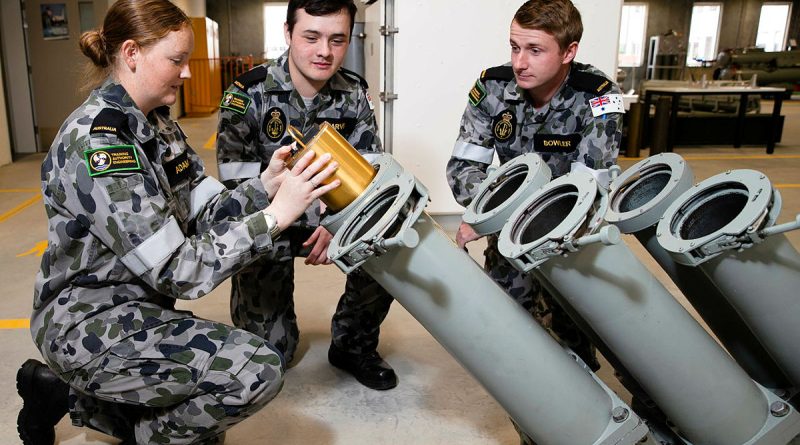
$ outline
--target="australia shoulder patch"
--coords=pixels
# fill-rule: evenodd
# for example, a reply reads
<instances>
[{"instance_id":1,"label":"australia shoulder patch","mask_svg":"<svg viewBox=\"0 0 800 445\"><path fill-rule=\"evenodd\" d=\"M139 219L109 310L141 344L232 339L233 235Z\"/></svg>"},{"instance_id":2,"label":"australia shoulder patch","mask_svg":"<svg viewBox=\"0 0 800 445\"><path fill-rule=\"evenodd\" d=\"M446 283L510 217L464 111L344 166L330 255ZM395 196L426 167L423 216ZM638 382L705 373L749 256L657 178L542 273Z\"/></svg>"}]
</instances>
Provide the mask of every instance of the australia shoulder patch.
<instances>
[{"instance_id":1,"label":"australia shoulder patch","mask_svg":"<svg viewBox=\"0 0 800 445\"><path fill-rule=\"evenodd\" d=\"M473 87L470 91L468 96L469 98L469 102L474 106L478 106L485 97L486 97L487 93L480 79L476 81Z\"/></svg>"},{"instance_id":2,"label":"australia shoulder patch","mask_svg":"<svg viewBox=\"0 0 800 445\"><path fill-rule=\"evenodd\" d=\"M97 176L114 172L127 171L141 171L142 169L137 153L136 148L132 145L117 145L85 150L84 157L90 177Z\"/></svg>"},{"instance_id":3,"label":"australia shoulder patch","mask_svg":"<svg viewBox=\"0 0 800 445\"><path fill-rule=\"evenodd\" d=\"M251 102L250 97L242 94L231 91L226 91L223 96L219 106L221 108L231 110L240 114L245 114Z\"/></svg>"},{"instance_id":4,"label":"australia shoulder patch","mask_svg":"<svg viewBox=\"0 0 800 445\"><path fill-rule=\"evenodd\" d=\"M593 115L595 117L601 116L610 113L625 113L623 98L621 94L608 94L602 96L596 97L589 100L589 104Z\"/></svg>"}]
</instances>

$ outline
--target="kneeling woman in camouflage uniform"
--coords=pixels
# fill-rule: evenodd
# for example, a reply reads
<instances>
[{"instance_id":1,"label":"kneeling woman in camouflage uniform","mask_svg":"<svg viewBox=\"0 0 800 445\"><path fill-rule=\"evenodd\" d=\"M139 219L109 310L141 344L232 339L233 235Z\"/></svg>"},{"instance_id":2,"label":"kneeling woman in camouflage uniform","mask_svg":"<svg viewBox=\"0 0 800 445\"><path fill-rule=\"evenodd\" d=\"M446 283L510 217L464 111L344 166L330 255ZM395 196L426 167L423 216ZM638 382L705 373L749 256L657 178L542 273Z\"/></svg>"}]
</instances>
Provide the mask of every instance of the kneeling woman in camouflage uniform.
<instances>
[{"instance_id":1,"label":"kneeling woman in camouflage uniform","mask_svg":"<svg viewBox=\"0 0 800 445\"><path fill-rule=\"evenodd\" d=\"M203 162L187 144L182 130L168 115L182 81L190 77L188 62L194 40L188 17L168 0L120 0L109 9L102 30L86 32L80 39L81 50L91 59L99 86L64 123L42 165L42 186L49 227L49 244L37 277L31 333L48 366L31 359L18 372L18 389L25 402L17 423L25 445L54 442L54 426L69 408L72 421L124 439L124 443L215 443L224 431L264 406L282 387L283 357L260 337L226 325L194 317L192 313L173 309L176 299L197 299L272 247L274 237L297 218L313 201L339 184L316 187L336 169L326 154L312 163L312 157L305 158L290 171L285 166L288 148L277 151L265 173L230 191L204 172Z\"/></svg>"}]
</instances>

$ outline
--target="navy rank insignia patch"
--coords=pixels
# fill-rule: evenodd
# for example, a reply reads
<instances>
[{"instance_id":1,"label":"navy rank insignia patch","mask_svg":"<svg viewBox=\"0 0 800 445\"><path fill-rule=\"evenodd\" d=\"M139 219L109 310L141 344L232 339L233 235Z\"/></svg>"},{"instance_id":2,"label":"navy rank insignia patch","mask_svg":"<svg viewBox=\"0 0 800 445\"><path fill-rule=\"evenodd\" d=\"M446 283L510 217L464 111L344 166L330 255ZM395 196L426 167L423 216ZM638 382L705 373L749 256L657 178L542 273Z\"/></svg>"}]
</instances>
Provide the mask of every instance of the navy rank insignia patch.
<instances>
[{"instance_id":1,"label":"navy rank insignia patch","mask_svg":"<svg viewBox=\"0 0 800 445\"><path fill-rule=\"evenodd\" d=\"M487 94L485 89L480 80L477 80L473 87L470 91L468 96L469 98L469 102L474 106L479 105L481 101L485 98Z\"/></svg>"},{"instance_id":2,"label":"navy rank insignia patch","mask_svg":"<svg viewBox=\"0 0 800 445\"><path fill-rule=\"evenodd\" d=\"M570 153L575 151L578 147L578 145L582 139L581 135L576 133L570 134L540 134L538 133L534 135L534 148L536 152L551 153Z\"/></svg>"},{"instance_id":3,"label":"navy rank insignia patch","mask_svg":"<svg viewBox=\"0 0 800 445\"><path fill-rule=\"evenodd\" d=\"M273 142L277 142L280 141L284 134L287 126L287 119L285 113L279 107L273 107L267 111L264 124L264 132L269 140Z\"/></svg>"},{"instance_id":4,"label":"navy rank insignia patch","mask_svg":"<svg viewBox=\"0 0 800 445\"><path fill-rule=\"evenodd\" d=\"M251 102L250 98L244 95L230 91L226 91L223 96L219 106L220 108L232 110L240 114L245 114Z\"/></svg>"},{"instance_id":5,"label":"navy rank insignia patch","mask_svg":"<svg viewBox=\"0 0 800 445\"><path fill-rule=\"evenodd\" d=\"M132 145L118 145L88 150L84 151L84 156L87 166L89 174L92 177L113 172L126 171L140 171L142 170L135 147Z\"/></svg>"},{"instance_id":6,"label":"navy rank insignia patch","mask_svg":"<svg viewBox=\"0 0 800 445\"><path fill-rule=\"evenodd\" d=\"M505 110L494 117L492 121L492 133L496 140L500 142L505 142L512 139L515 136L517 123L515 114L509 110Z\"/></svg>"}]
</instances>

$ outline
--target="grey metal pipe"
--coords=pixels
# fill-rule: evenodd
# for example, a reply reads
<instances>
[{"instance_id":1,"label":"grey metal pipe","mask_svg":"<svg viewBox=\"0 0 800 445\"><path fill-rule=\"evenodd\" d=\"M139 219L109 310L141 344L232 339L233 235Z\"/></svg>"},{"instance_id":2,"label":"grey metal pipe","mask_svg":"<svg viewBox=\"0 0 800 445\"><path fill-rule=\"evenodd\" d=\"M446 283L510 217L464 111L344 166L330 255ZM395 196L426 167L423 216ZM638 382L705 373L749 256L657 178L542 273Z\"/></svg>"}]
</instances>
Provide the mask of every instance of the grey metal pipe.
<instances>
[{"instance_id":1,"label":"grey metal pipe","mask_svg":"<svg viewBox=\"0 0 800 445\"><path fill-rule=\"evenodd\" d=\"M800 430L799 417L794 410L784 425L775 426L777 416L770 414L770 402L779 400L753 382L635 257L624 244L602 246L583 243L598 229L603 230L602 219L606 206L602 192L590 174L574 171L549 183L528 199L513 214L501 232L498 245L501 253L519 269L525 271L536 269L536 274L556 289L615 353L623 364L676 425L681 433L696 445L767 444L784 444Z\"/></svg>"},{"instance_id":2,"label":"grey metal pipe","mask_svg":"<svg viewBox=\"0 0 800 445\"><path fill-rule=\"evenodd\" d=\"M670 204L692 187L694 178L691 168L679 155L672 153L662 153L645 159L634 164L612 182L609 193L609 207L604 219L620 228L621 232L633 234L669 276L696 310L719 340L732 356L752 378L765 387L780 392L787 392L791 385L785 375L740 316L715 285L702 270L675 262L668 252L664 250L658 242L656 234L656 225Z\"/></svg>"},{"instance_id":3,"label":"grey metal pipe","mask_svg":"<svg viewBox=\"0 0 800 445\"><path fill-rule=\"evenodd\" d=\"M797 297L800 286L800 256L781 231L797 228L800 224L791 223L783 227L775 225L781 206L780 194L774 189L766 176L754 170L733 170L707 179L681 195L666 211L657 228L659 243L679 263L701 268L734 307L795 386L800 386L800 357L797 346L800 339L800 302Z\"/></svg>"},{"instance_id":4,"label":"grey metal pipe","mask_svg":"<svg viewBox=\"0 0 800 445\"><path fill-rule=\"evenodd\" d=\"M633 234L673 281L707 324L720 342L737 362L755 381L779 394L792 386L787 377L741 317L709 277L700 269L676 263L658 242L655 225Z\"/></svg>"},{"instance_id":5,"label":"grey metal pipe","mask_svg":"<svg viewBox=\"0 0 800 445\"><path fill-rule=\"evenodd\" d=\"M798 344L800 337L800 301L797 296L800 291L800 256L785 236L781 234L768 237L759 245L739 252L732 251L703 263L700 267L721 290L745 318L785 370L795 384L800 386L800 351Z\"/></svg>"},{"instance_id":6,"label":"grey metal pipe","mask_svg":"<svg viewBox=\"0 0 800 445\"><path fill-rule=\"evenodd\" d=\"M631 410L587 370L578 365L537 323L527 312L490 279L468 254L456 246L423 210L428 194L412 175L397 170L391 157L383 155L375 179L366 192L338 215L322 223L336 232L329 249L332 260L346 273L360 266L389 292L471 373L537 443L559 445L604 444L635 444L647 434L647 428Z\"/></svg>"},{"instance_id":7,"label":"grey metal pipe","mask_svg":"<svg viewBox=\"0 0 800 445\"><path fill-rule=\"evenodd\" d=\"M758 388L688 313L672 297L624 245L604 246L595 244L565 258L555 257L540 266L537 275L558 289L564 297L590 324L616 354L625 366L687 438L696 444L743 444L759 432L769 412L766 400Z\"/></svg>"}]
</instances>

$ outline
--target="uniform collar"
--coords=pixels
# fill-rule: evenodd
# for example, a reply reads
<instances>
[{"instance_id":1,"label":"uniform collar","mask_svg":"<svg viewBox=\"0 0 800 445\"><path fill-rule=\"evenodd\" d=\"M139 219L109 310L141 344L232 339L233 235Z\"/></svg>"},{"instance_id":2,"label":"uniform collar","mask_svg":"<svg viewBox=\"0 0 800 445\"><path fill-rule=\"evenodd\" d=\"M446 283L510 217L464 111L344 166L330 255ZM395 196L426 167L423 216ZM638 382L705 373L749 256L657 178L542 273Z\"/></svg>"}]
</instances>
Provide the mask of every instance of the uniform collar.
<instances>
[{"instance_id":1,"label":"uniform collar","mask_svg":"<svg viewBox=\"0 0 800 445\"><path fill-rule=\"evenodd\" d=\"M569 77L576 68L573 64L568 75L557 92L551 99L547 106L543 107L543 110L547 109L560 111L568 109L572 107L576 98L576 92L568 83ZM525 93L518 85L514 77L506 86L504 90L504 100L510 102L519 102L525 100Z\"/></svg>"},{"instance_id":2,"label":"uniform collar","mask_svg":"<svg viewBox=\"0 0 800 445\"><path fill-rule=\"evenodd\" d=\"M143 143L147 142L155 137L153 127L143 113L130 97L124 87L113 79L109 77L95 92L103 101L114 106L124 113L128 119L128 129L139 142ZM169 107L164 106L156 109L151 112L154 118L155 116L163 117L164 113L169 114Z\"/></svg>"},{"instance_id":3,"label":"uniform collar","mask_svg":"<svg viewBox=\"0 0 800 445\"><path fill-rule=\"evenodd\" d=\"M289 49L268 66L267 92L290 92L295 90L290 76L289 65ZM326 96L330 95L330 91L338 91L351 92L355 91L355 83L347 81L341 73L337 72L329 80L320 92L320 95Z\"/></svg>"}]
</instances>

